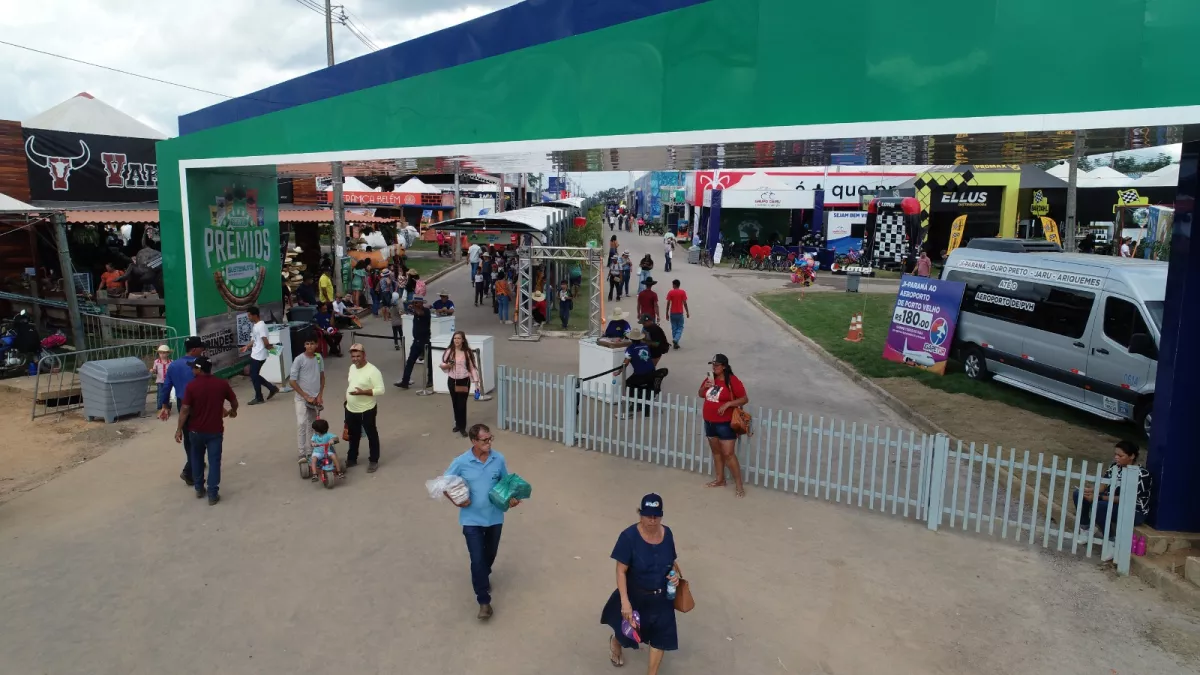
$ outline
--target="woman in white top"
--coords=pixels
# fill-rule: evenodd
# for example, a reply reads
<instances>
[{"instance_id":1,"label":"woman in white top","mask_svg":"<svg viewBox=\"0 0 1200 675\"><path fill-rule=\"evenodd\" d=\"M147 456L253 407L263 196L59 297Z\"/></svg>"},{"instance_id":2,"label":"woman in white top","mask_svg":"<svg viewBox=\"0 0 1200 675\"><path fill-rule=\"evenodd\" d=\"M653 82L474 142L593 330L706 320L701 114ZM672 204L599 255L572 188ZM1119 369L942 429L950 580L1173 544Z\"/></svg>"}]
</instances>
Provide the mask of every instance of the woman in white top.
<instances>
[{"instance_id":1,"label":"woman in white top","mask_svg":"<svg viewBox=\"0 0 1200 675\"><path fill-rule=\"evenodd\" d=\"M475 382L477 389L480 388L480 377L474 354L469 346L464 331L455 331L449 346L444 353L440 367L447 375L455 422L453 432L457 432L466 438L468 426L466 419L466 410L471 381Z\"/></svg>"}]
</instances>

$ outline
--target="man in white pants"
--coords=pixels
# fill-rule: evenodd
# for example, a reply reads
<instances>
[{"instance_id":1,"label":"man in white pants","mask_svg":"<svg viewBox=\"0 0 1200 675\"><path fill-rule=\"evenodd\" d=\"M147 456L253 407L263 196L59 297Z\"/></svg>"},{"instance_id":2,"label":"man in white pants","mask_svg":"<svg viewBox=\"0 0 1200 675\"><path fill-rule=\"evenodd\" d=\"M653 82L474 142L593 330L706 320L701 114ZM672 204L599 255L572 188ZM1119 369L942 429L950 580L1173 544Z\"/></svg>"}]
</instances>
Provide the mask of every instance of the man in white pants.
<instances>
[{"instance_id":1,"label":"man in white pants","mask_svg":"<svg viewBox=\"0 0 1200 675\"><path fill-rule=\"evenodd\" d=\"M305 352L294 359L290 372L290 385L295 393L295 407L297 427L297 439L300 458L307 458L309 440L314 432L311 427L317 416L317 407L323 405L323 393L325 385L324 363L321 355L317 353L317 344L316 337L310 333L305 340Z\"/></svg>"}]
</instances>

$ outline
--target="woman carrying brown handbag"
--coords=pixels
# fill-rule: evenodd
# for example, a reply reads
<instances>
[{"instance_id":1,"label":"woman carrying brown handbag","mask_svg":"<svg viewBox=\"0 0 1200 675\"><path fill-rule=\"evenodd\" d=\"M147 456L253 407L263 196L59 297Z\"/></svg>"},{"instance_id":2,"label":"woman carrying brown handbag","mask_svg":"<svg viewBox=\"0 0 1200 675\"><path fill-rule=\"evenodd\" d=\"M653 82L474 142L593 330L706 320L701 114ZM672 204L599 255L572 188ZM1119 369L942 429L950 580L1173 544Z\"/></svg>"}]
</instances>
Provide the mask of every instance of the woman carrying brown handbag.
<instances>
[{"instance_id":1,"label":"woman carrying brown handbag","mask_svg":"<svg viewBox=\"0 0 1200 675\"><path fill-rule=\"evenodd\" d=\"M480 376L475 359L463 331L457 331L453 334L450 344L444 353L440 367L447 375L455 423L454 431L466 437L468 427L466 419L466 409L472 380L479 388Z\"/></svg>"},{"instance_id":2,"label":"woman carrying brown handbag","mask_svg":"<svg viewBox=\"0 0 1200 675\"><path fill-rule=\"evenodd\" d=\"M735 482L735 495L740 498L745 496L742 473L735 451L737 435L732 426L734 410L748 403L747 393L740 379L735 376L727 358L724 354L716 354L710 362L711 372L701 385L698 395L704 399L703 414L705 433L712 453L715 478L705 487L722 487L726 485L725 470L726 465Z\"/></svg>"},{"instance_id":3,"label":"woman carrying brown handbag","mask_svg":"<svg viewBox=\"0 0 1200 675\"><path fill-rule=\"evenodd\" d=\"M648 674L653 675L657 673L665 652L678 649L678 640L675 610L689 611L693 605L689 591L680 571L672 531L662 524L663 499L654 493L643 496L638 512L639 522L621 531L611 556L616 562L616 588L602 611L601 623L610 627L614 633L609 639L610 662L616 667L624 666L622 654L624 648L638 649L641 642L650 646ZM627 622L632 629L629 635L624 634L622 622ZM687 592L686 600L680 596Z\"/></svg>"}]
</instances>

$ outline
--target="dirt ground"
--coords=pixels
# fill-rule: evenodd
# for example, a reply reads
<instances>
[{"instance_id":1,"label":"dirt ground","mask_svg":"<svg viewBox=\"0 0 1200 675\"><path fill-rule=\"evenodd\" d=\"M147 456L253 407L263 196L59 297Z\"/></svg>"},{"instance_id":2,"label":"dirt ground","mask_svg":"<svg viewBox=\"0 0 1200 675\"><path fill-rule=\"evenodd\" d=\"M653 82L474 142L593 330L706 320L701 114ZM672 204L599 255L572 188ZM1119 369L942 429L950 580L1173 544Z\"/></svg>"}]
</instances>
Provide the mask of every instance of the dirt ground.
<instances>
[{"instance_id":1,"label":"dirt ground","mask_svg":"<svg viewBox=\"0 0 1200 675\"><path fill-rule=\"evenodd\" d=\"M1001 442L1020 451L1025 449L1107 463L1111 458L1113 445L1119 438L1063 421L1046 417L999 402L979 399L965 394L952 394L930 388L910 378L876 378L874 382L945 430L955 438L980 443Z\"/></svg>"},{"instance_id":2,"label":"dirt ground","mask_svg":"<svg viewBox=\"0 0 1200 675\"><path fill-rule=\"evenodd\" d=\"M50 416L31 421L30 394L0 390L0 428L5 429L9 438L22 440L0 444L0 504L45 483L64 471L95 458L117 443L139 433L138 422L127 422L108 425L100 421L86 422L78 412Z\"/></svg>"}]
</instances>

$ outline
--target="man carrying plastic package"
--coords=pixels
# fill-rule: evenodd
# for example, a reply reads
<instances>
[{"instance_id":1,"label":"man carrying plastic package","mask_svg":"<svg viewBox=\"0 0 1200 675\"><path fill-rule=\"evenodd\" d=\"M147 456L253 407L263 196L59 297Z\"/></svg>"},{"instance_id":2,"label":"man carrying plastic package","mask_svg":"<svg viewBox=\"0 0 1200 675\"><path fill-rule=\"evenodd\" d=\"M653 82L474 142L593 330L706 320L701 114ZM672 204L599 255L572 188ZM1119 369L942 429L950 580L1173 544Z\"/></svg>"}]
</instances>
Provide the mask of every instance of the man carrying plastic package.
<instances>
[{"instance_id":1,"label":"man carrying plastic package","mask_svg":"<svg viewBox=\"0 0 1200 675\"><path fill-rule=\"evenodd\" d=\"M492 449L493 436L488 426L476 423L467 432L472 444L471 449L454 459L444 475L462 477L469 489L469 500L459 506L459 522L462 527L471 562L472 585L479 605L478 619L485 620L493 615L490 592L490 575L498 550L505 513L488 499L491 489L509 474L503 455ZM521 501L513 497L507 505L514 508Z\"/></svg>"}]
</instances>

